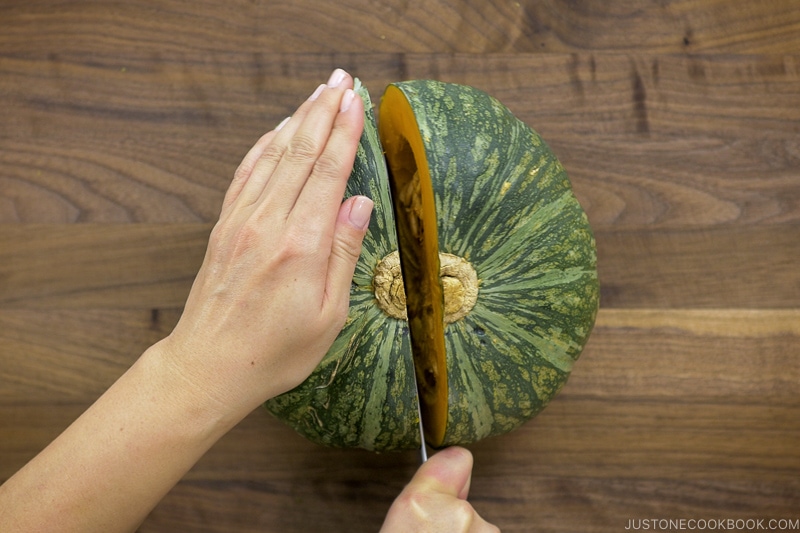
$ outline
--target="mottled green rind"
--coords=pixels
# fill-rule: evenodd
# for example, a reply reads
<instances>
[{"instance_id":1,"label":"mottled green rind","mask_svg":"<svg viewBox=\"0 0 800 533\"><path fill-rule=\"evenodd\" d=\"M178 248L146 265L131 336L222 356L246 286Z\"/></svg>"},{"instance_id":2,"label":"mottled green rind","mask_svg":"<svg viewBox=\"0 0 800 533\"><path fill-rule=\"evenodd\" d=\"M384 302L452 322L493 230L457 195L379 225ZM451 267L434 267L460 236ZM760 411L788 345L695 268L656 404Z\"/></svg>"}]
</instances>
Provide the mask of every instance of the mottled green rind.
<instances>
[{"instance_id":1,"label":"mottled green rind","mask_svg":"<svg viewBox=\"0 0 800 533\"><path fill-rule=\"evenodd\" d=\"M477 305L466 318L445 327L449 389L448 423L443 445L463 444L510 431L537 414L564 385L592 330L599 302L595 242L586 216L573 194L565 170L541 138L533 130L513 116L507 108L486 93L470 87L423 80L395 84L412 104L424 144L435 195L440 251L464 257L475 267L480 281Z\"/></svg>"},{"instance_id":2,"label":"mottled green rind","mask_svg":"<svg viewBox=\"0 0 800 533\"><path fill-rule=\"evenodd\" d=\"M365 125L345 196L364 195L373 199L375 205L351 287L350 308L346 324L322 362L307 380L298 387L267 402L265 407L307 438L320 444L338 447L357 447L377 451L388 451L420 448L416 389L413 380L413 366L407 322L387 316L378 306L374 296L372 282L375 268L382 258L398 248L386 166L378 135L374 112L367 91L359 85L358 91L365 104Z\"/></svg>"},{"instance_id":3,"label":"mottled green rind","mask_svg":"<svg viewBox=\"0 0 800 533\"><path fill-rule=\"evenodd\" d=\"M436 201L440 250L469 259L481 280L476 306L466 318L445 327L449 386L449 413L444 445L465 444L512 430L537 414L562 387L592 330L599 302L594 239L583 211L573 195L565 171L540 137L493 98L473 88L431 81L396 83L412 104L424 140ZM346 194L367 194L377 203L351 289L351 306L347 324L316 371L297 388L266 403L269 410L312 441L338 447L359 447L377 451L418 449L417 405L407 323L388 317L378 308L372 292L372 275L379 260L397 247L387 173L371 107L368 103L365 130ZM363 87L359 92L366 103L370 100Z\"/></svg>"}]
</instances>

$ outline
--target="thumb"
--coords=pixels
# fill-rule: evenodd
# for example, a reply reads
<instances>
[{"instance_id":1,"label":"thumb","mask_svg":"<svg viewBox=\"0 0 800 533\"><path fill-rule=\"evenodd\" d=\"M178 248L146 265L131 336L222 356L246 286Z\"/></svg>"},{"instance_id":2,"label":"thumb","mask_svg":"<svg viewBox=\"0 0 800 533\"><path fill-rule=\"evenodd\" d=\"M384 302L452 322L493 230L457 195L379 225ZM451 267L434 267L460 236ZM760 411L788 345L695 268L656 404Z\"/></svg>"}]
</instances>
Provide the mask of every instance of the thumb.
<instances>
[{"instance_id":1,"label":"thumb","mask_svg":"<svg viewBox=\"0 0 800 533\"><path fill-rule=\"evenodd\" d=\"M341 204L336 223L331 252L328 265L328 273L326 286L327 292L332 298L334 302L348 302L350 287L356 264L360 255L362 242L366 233L374 203L370 198L363 196L355 196L349 198Z\"/></svg>"},{"instance_id":2,"label":"thumb","mask_svg":"<svg viewBox=\"0 0 800 533\"><path fill-rule=\"evenodd\" d=\"M436 492L459 498L463 500L467 498L470 486L473 461L472 455L467 449L453 446L445 449L431 456L427 462L421 466L409 484L418 490L424 490Z\"/></svg>"},{"instance_id":3,"label":"thumb","mask_svg":"<svg viewBox=\"0 0 800 533\"><path fill-rule=\"evenodd\" d=\"M381 530L382 533L394 532L427 532L438 531L499 533L499 529L482 518L466 499L469 488L473 463L472 455L468 450L458 447L452 447L443 450L432 456L418 471L391 506Z\"/></svg>"}]
</instances>

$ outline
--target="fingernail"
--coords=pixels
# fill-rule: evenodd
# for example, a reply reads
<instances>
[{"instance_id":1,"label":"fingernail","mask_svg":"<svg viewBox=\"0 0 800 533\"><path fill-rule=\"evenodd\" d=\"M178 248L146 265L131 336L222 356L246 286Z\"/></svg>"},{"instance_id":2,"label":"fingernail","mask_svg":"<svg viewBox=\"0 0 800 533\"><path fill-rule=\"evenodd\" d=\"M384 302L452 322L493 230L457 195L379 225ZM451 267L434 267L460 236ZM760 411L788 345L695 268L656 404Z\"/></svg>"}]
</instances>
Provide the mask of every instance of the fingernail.
<instances>
[{"instance_id":1,"label":"fingernail","mask_svg":"<svg viewBox=\"0 0 800 533\"><path fill-rule=\"evenodd\" d=\"M327 86L324 84L319 85L317 88L308 99L312 101L316 100L322 92Z\"/></svg>"},{"instance_id":2,"label":"fingernail","mask_svg":"<svg viewBox=\"0 0 800 533\"><path fill-rule=\"evenodd\" d=\"M327 83L327 87L337 87L345 78L346 74L344 70L337 68L331 75Z\"/></svg>"},{"instance_id":3,"label":"fingernail","mask_svg":"<svg viewBox=\"0 0 800 533\"><path fill-rule=\"evenodd\" d=\"M366 197L360 196L354 202L350 211L349 220L352 225L362 231L368 226L370 219L371 213L373 209L374 203L370 198Z\"/></svg>"},{"instance_id":4,"label":"fingernail","mask_svg":"<svg viewBox=\"0 0 800 533\"><path fill-rule=\"evenodd\" d=\"M287 117L281 121L275 128L274 131L280 131L288 122L289 121L291 117Z\"/></svg>"},{"instance_id":5,"label":"fingernail","mask_svg":"<svg viewBox=\"0 0 800 533\"><path fill-rule=\"evenodd\" d=\"M341 101L340 108L340 112L346 112L350 107L353 101L355 96L355 92L351 89L347 89L344 94Z\"/></svg>"}]
</instances>

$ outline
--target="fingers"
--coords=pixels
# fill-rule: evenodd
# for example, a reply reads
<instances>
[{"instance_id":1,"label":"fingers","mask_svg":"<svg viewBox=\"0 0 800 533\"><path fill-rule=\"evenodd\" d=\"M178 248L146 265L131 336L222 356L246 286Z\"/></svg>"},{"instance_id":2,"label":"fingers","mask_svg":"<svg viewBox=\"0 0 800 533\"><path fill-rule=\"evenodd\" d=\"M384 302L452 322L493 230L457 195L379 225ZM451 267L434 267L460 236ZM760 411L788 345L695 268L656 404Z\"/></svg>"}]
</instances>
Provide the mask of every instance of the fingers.
<instances>
[{"instance_id":1,"label":"fingers","mask_svg":"<svg viewBox=\"0 0 800 533\"><path fill-rule=\"evenodd\" d=\"M441 451L431 457L418 471L392 505L381 530L382 533L409 532L429 532L494 533L500 531L497 527L484 520L466 500L470 482L472 466L472 455L464 448L452 447Z\"/></svg>"},{"instance_id":2,"label":"fingers","mask_svg":"<svg viewBox=\"0 0 800 533\"><path fill-rule=\"evenodd\" d=\"M263 135L247 153L234 174L233 180L229 186L224 199L222 209L223 214L230 209L231 205L236 201L245 184L250 177L257 163L267 146L271 143L279 129L286 124L290 117L288 117L273 130Z\"/></svg>"},{"instance_id":3,"label":"fingers","mask_svg":"<svg viewBox=\"0 0 800 533\"><path fill-rule=\"evenodd\" d=\"M338 68L330 77L327 84L320 85L264 148L256 161L250 176L242 189L237 201L242 207L253 205L257 208L266 207L272 215L285 218L292 209L320 159L324 162L330 159L327 147L330 138L340 137L346 132L359 127L363 117L342 121L338 117L345 114L349 117L357 114L355 109L351 112L348 105L342 113L343 102L352 101L353 77ZM336 165L340 176L342 166L347 167L345 181L352 166L345 154ZM331 222L337 213L335 209L329 212ZM336 201L336 208L341 200L341 194ZM348 137L360 136L360 129L357 134ZM342 123L351 125L342 128Z\"/></svg>"},{"instance_id":4,"label":"fingers","mask_svg":"<svg viewBox=\"0 0 800 533\"><path fill-rule=\"evenodd\" d=\"M247 176L236 195L236 204L240 210L257 203L266 185L285 152L287 143L308 111L310 105L319 89L319 87L296 111L293 115L279 124L280 127L266 135L267 139L262 138L247 155L237 171L231 189L236 185L236 177L240 174Z\"/></svg>"},{"instance_id":5,"label":"fingers","mask_svg":"<svg viewBox=\"0 0 800 533\"><path fill-rule=\"evenodd\" d=\"M331 78L337 84L333 86L325 86L313 102L303 120L295 123L296 127L272 176L265 186L261 196L262 204L268 199L274 199L270 206L285 216L293 209L302 191L318 187L314 176L320 173L321 166L326 171L336 176L338 182L346 183L353 164L352 158L348 157L348 152L352 150L354 158L357 141L361 133L347 135L356 128L351 124L343 128L340 118L343 95L352 93L353 79L348 75L342 73L343 79L339 81L335 72ZM337 197L329 198L332 191L326 190L319 193L334 202L325 206L317 205L304 207L316 212L321 210L330 216L329 220L333 220L342 198L341 192ZM342 150L343 154L333 154L336 149ZM347 136L347 140L336 142L338 139ZM333 159L333 164L325 164Z\"/></svg>"},{"instance_id":6,"label":"fingers","mask_svg":"<svg viewBox=\"0 0 800 533\"><path fill-rule=\"evenodd\" d=\"M372 200L363 196L354 196L342 203L338 214L328 267L328 276L326 282L326 298L342 306L342 314L346 317L349 298L350 283L360 254L362 242L367 229L374 204Z\"/></svg>"},{"instance_id":7,"label":"fingers","mask_svg":"<svg viewBox=\"0 0 800 533\"><path fill-rule=\"evenodd\" d=\"M338 210L356 154L360 137L364 127L364 111L362 99L349 89L342 96L339 106L339 111L334 120L331 131L324 150L317 159L307 182L297 200L298 213L313 218L302 221L303 224L318 223L320 217L326 217Z\"/></svg>"},{"instance_id":8,"label":"fingers","mask_svg":"<svg viewBox=\"0 0 800 533\"><path fill-rule=\"evenodd\" d=\"M354 79L341 69L336 69L325 84L319 86L291 117L259 140L247 154L238 168L225 198L220 220L232 235L248 235L238 229L247 227L267 229L272 250L287 250L285 259L301 254L309 256L301 262L307 287L323 297L320 308L338 318L349 301L349 288L373 203L365 198L342 201L364 126L364 109L362 100L353 90Z\"/></svg>"},{"instance_id":9,"label":"fingers","mask_svg":"<svg viewBox=\"0 0 800 533\"><path fill-rule=\"evenodd\" d=\"M435 454L424 464L420 468L410 484L419 484L420 488L433 491L462 499L467 498L470 485L473 460L471 453L467 449L453 446L445 449Z\"/></svg>"}]
</instances>

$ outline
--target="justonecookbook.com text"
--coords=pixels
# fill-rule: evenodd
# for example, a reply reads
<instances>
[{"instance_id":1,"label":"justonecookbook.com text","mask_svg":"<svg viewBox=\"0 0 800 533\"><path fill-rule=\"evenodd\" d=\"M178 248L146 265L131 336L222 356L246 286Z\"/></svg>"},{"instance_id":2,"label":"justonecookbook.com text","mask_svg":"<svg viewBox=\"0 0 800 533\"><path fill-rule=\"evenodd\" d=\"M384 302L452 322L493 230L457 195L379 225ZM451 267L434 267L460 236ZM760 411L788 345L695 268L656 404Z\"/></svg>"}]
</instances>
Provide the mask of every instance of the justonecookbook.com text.
<instances>
[{"instance_id":1,"label":"justonecookbook.com text","mask_svg":"<svg viewBox=\"0 0 800 533\"><path fill-rule=\"evenodd\" d=\"M744 519L662 519L653 518L649 519L629 519L624 530L677 531L691 530L706 531L735 531L739 530L752 531L762 530L767 531L800 531L800 518L794 519L772 519L768 518Z\"/></svg>"}]
</instances>

